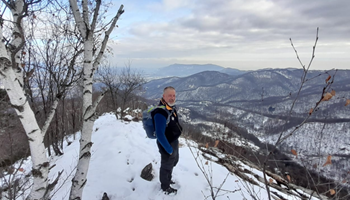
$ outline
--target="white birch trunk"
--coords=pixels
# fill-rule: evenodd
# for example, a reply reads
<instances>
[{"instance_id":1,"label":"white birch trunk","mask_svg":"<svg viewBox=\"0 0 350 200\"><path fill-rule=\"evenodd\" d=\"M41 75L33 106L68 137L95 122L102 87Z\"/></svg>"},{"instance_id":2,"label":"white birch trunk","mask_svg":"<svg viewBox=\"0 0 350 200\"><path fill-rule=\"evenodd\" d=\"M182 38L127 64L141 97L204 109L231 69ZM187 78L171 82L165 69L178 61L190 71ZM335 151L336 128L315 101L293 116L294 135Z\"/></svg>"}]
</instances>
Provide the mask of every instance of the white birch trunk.
<instances>
[{"instance_id":1,"label":"white birch trunk","mask_svg":"<svg viewBox=\"0 0 350 200\"><path fill-rule=\"evenodd\" d=\"M33 112L28 102L24 92L23 88L16 79L17 79L14 71L11 66L2 62L1 65L1 72L4 76L4 86L7 93L9 97L11 103L20 119L21 122L28 137L29 144L31 155L32 164L33 186L29 195L27 199L47 199L43 198L46 192L48 184L48 169L49 165L43 141L43 136L36 120Z\"/></svg>"},{"instance_id":2,"label":"white birch trunk","mask_svg":"<svg viewBox=\"0 0 350 200\"><path fill-rule=\"evenodd\" d=\"M12 106L15 110L22 124L27 135L31 154L33 183L30 193L27 199L31 200L38 199L48 199L50 194L48 187L48 175L49 163L46 154L45 147L43 141L45 133L42 132L36 120L34 113L29 104L24 90L23 79L23 70L21 67L20 61L21 49L24 43L24 31L20 17L22 17L24 12L23 8L28 7L23 0L19 0L15 1L9 1L14 7L9 6L13 16L14 26L12 37L13 39L11 44L12 48L12 52L8 49L6 47L2 40L0 43L0 76L3 81L3 84L9 98ZM0 29L0 36L3 37L2 26ZM13 52L14 48L18 51Z\"/></svg>"},{"instance_id":3,"label":"white birch trunk","mask_svg":"<svg viewBox=\"0 0 350 200\"><path fill-rule=\"evenodd\" d=\"M72 181L72 186L69 199L74 200L81 200L84 187L87 181L87 176L91 154L90 150L92 145L91 138L95 117L95 110L100 100L102 100L104 93L93 104L92 97L92 89L94 72L99 64L105 50L109 35L114 28L116 23L120 16L124 11L122 5L114 18L109 30L105 32L105 36L98 54L95 60L93 62L93 57L94 33L97 21L98 14L101 3L101 1L96 1L96 7L94 10L92 21L90 25L90 19L88 5L88 1L82 1L82 11L81 13L77 4L77 0L69 0L71 9L72 11L81 36L84 40L84 45L83 84L83 124L81 132L80 146L79 159L75 176Z\"/></svg>"},{"instance_id":4,"label":"white birch trunk","mask_svg":"<svg viewBox=\"0 0 350 200\"><path fill-rule=\"evenodd\" d=\"M75 175L72 181L72 185L69 199L79 200L82 199L82 193L85 185L87 181L87 175L91 154L90 150L92 145L91 138L94 120L93 116L94 112L92 109L92 94L93 68L92 62L93 56L92 47L93 49L93 31L90 26L89 21L87 2L83 2L83 17L81 17L79 9L76 0L70 0L70 5L77 25L81 35L84 41L84 53L83 76L83 108L82 117L83 121L81 133L80 145L79 158Z\"/></svg>"},{"instance_id":5,"label":"white birch trunk","mask_svg":"<svg viewBox=\"0 0 350 200\"><path fill-rule=\"evenodd\" d=\"M83 77L84 81L83 98L83 123L81 133L80 146L79 159L75 176L72 182L72 186L71 190L70 199L82 199L82 194L84 186L87 180L86 180L91 155L90 151L92 146L91 137L95 118L94 117L94 112L92 109L92 79L93 75L92 66L92 41L84 41L84 63L83 67L84 67L83 71L84 73Z\"/></svg>"}]
</instances>

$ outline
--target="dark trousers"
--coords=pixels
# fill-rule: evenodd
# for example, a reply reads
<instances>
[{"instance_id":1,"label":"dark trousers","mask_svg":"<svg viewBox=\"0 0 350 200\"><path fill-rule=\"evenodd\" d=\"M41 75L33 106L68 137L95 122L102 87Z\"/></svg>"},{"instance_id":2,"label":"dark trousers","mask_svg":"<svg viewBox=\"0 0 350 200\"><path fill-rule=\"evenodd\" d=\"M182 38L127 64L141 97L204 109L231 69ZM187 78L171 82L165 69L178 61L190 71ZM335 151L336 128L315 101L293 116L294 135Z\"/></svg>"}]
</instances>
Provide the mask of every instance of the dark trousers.
<instances>
[{"instance_id":1,"label":"dark trousers","mask_svg":"<svg viewBox=\"0 0 350 200\"><path fill-rule=\"evenodd\" d=\"M157 142L158 147L161 155L161 163L159 176L162 190L166 190L170 186L170 182L172 177L172 173L174 166L178 163L179 157L179 144L178 140L176 140L169 144L171 145L173 149L173 153L170 155L166 152L159 142Z\"/></svg>"}]
</instances>

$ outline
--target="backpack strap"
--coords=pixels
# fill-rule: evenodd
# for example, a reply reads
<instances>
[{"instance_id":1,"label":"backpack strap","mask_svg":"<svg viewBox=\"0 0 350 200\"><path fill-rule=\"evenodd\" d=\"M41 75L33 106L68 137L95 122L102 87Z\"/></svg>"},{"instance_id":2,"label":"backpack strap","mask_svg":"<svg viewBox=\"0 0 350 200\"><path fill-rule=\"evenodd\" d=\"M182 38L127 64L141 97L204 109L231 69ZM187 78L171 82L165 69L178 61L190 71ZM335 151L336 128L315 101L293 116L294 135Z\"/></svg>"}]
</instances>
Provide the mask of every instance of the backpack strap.
<instances>
[{"instance_id":1,"label":"backpack strap","mask_svg":"<svg viewBox=\"0 0 350 200\"><path fill-rule=\"evenodd\" d=\"M162 105L163 106L158 106L150 108L147 112L151 112L155 110L156 108L160 108L165 110L166 111L168 115L166 123L166 125L167 127L170 121L170 116L174 113L174 109L171 110L171 113L167 108L166 110L166 106Z\"/></svg>"},{"instance_id":2,"label":"backpack strap","mask_svg":"<svg viewBox=\"0 0 350 200\"><path fill-rule=\"evenodd\" d=\"M171 115L174 113L174 109L170 110L172 111L170 112L166 109L165 109L168 113L167 121L166 122L166 126L168 126L168 123L169 125Z\"/></svg>"}]
</instances>

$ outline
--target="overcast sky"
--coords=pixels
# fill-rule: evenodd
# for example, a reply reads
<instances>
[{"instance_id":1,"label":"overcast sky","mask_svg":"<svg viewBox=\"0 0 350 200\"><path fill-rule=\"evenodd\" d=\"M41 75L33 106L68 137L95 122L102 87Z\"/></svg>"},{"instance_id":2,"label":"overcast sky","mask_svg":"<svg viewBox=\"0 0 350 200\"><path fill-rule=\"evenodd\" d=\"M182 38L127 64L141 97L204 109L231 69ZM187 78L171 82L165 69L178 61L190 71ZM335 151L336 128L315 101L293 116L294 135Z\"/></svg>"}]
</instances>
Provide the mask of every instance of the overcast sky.
<instances>
[{"instance_id":1,"label":"overcast sky","mask_svg":"<svg viewBox=\"0 0 350 200\"><path fill-rule=\"evenodd\" d=\"M296 48L303 63L308 66L312 53L312 48L315 42L317 27L319 27L319 39L317 43L314 62L311 69L350 69L350 0L344 0L210 0L127 0L123 1L114 0L115 10L123 3L125 11L118 23L119 28L115 29L113 35L114 43L109 45L113 47L113 62L120 67L131 60L131 67L143 68L156 67L164 67L174 63L187 64L216 64L221 66L245 70L252 70L264 68L300 68L301 66L291 45L290 38Z\"/></svg>"}]
</instances>

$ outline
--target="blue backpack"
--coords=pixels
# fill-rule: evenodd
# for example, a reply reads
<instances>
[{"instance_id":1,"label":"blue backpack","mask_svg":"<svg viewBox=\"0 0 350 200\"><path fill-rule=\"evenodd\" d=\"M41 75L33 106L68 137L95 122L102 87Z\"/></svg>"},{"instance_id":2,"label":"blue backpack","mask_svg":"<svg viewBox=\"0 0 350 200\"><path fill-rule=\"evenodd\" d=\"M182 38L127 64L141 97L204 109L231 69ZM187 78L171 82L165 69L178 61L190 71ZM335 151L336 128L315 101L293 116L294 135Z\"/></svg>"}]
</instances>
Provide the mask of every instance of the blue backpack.
<instances>
[{"instance_id":1,"label":"blue backpack","mask_svg":"<svg viewBox=\"0 0 350 200\"><path fill-rule=\"evenodd\" d=\"M170 121L170 117L174 111L174 109L170 112L171 111L167 110L165 106L153 106L155 107L151 107L143 111L142 118L143 127L146 133L148 138L154 139L158 138L156 137L154 121L151 114L156 108L160 108L165 110L166 111L168 115L166 123L166 127Z\"/></svg>"}]
</instances>

